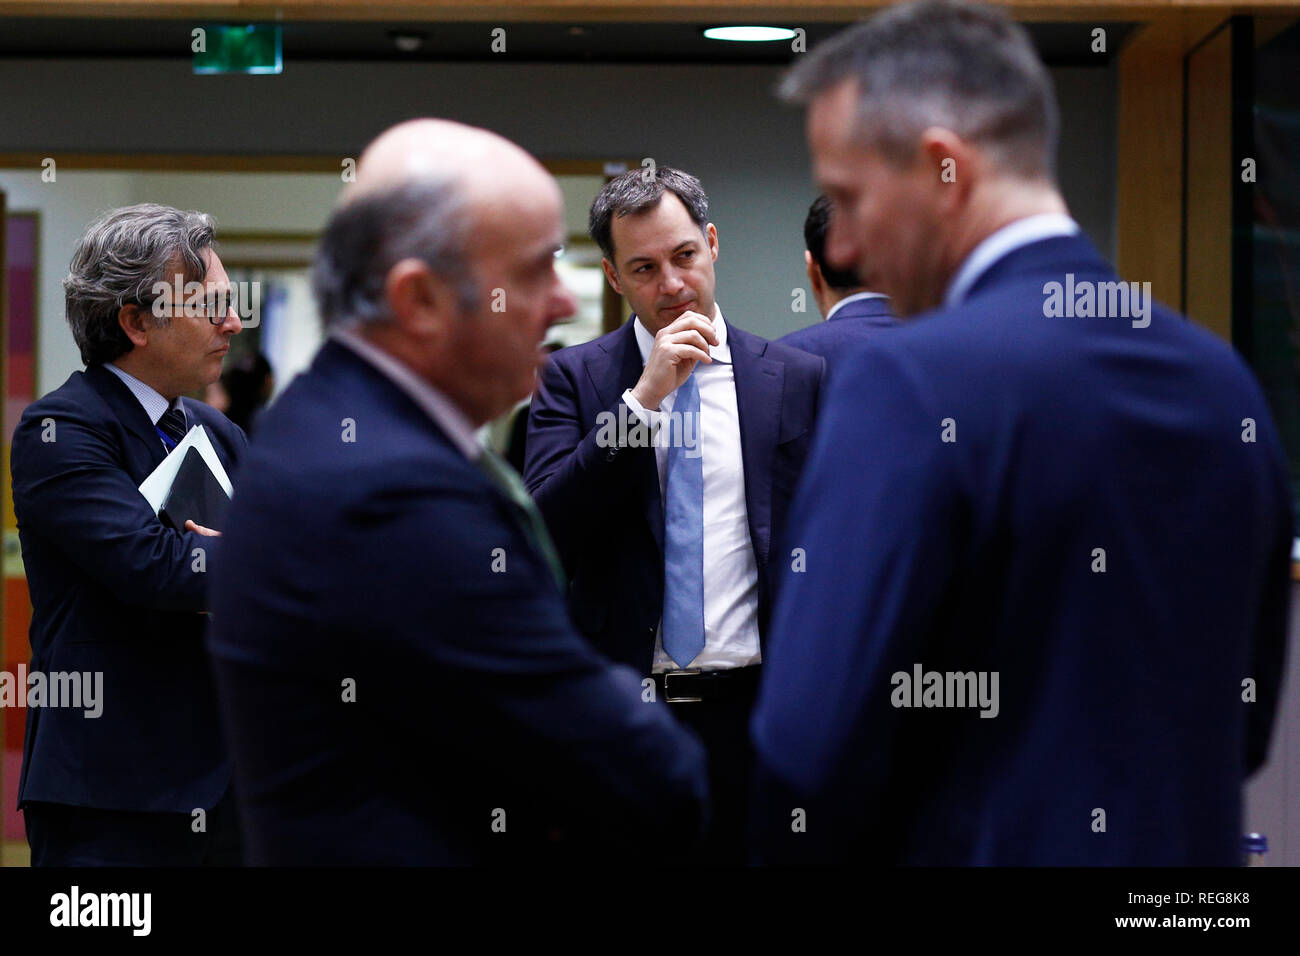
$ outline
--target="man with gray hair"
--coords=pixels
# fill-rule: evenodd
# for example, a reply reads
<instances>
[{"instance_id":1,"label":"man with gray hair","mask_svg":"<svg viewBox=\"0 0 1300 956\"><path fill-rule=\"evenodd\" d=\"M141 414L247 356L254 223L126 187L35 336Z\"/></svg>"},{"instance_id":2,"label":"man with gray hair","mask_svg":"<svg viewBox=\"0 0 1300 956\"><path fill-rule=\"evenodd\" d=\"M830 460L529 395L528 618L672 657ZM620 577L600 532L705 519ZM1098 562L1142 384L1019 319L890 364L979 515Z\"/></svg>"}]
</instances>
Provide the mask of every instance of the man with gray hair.
<instances>
[{"instance_id":1,"label":"man with gray hair","mask_svg":"<svg viewBox=\"0 0 1300 956\"><path fill-rule=\"evenodd\" d=\"M893 7L828 41L795 66L781 92L809 106L807 128L817 181L837 207L825 253L833 266L871 265L897 310L914 321L872 341L837 371L792 516L791 543L809 554L806 573L788 575L776 608L773 643L752 725L760 768L753 828L757 860L947 864L1231 865L1240 861L1242 782L1266 760L1283 664L1290 582L1291 506L1285 460L1262 393L1242 360L1209 333L1141 295L1112 310L1117 277L1069 217L1053 174L1058 116L1049 79L1024 30L993 8L940 0Z\"/></svg>"},{"instance_id":2,"label":"man with gray hair","mask_svg":"<svg viewBox=\"0 0 1300 956\"><path fill-rule=\"evenodd\" d=\"M104 697L98 718L67 707L29 706L19 792L34 866L238 864L240 853L228 764L203 640L208 572L222 562L218 532L188 522L181 532L162 523L137 488L192 427L202 425L228 474L246 445L242 431L208 406L186 397L218 379L229 341L242 327L231 302L229 279L214 249L214 221L206 215L149 203L113 210L93 223L76 247L65 283L67 318L86 369L26 408L12 445L13 500L33 610L31 624L32 674L52 672L97 675ZM172 292L189 288L179 302Z\"/></svg>"},{"instance_id":3,"label":"man with gray hair","mask_svg":"<svg viewBox=\"0 0 1300 956\"><path fill-rule=\"evenodd\" d=\"M562 573L541 517L508 464L475 441L475 431L532 391L547 328L576 309L554 268L564 229L559 185L534 158L501 136L448 121L415 119L386 131L361 155L357 175L325 228L314 268L315 292L329 336L308 370L293 382L261 422L229 520L227 563L215 582L213 643L252 864L469 864L652 847L670 833L690 840L701 830L707 789L702 748L658 703L643 701L638 676L603 659L573 628L563 601Z\"/></svg>"}]
</instances>

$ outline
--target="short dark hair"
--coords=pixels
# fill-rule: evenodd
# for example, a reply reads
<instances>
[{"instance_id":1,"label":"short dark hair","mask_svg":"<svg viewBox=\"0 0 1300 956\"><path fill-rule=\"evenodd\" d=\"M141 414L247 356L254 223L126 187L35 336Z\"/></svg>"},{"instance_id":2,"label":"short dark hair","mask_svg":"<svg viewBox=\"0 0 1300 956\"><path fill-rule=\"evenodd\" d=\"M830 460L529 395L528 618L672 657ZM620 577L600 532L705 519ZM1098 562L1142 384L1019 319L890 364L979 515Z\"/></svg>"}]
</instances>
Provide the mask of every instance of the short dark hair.
<instances>
[{"instance_id":1,"label":"short dark hair","mask_svg":"<svg viewBox=\"0 0 1300 956\"><path fill-rule=\"evenodd\" d=\"M927 0L893 6L817 46L799 61L781 82L778 93L786 101L803 103L845 80L856 81L858 139L900 166L913 160L921 133L929 126L942 126L989 150L1002 169L1026 178L1053 180L1060 118L1051 80L1025 29L999 9L962 0Z\"/></svg>"},{"instance_id":2,"label":"short dark hair","mask_svg":"<svg viewBox=\"0 0 1300 956\"><path fill-rule=\"evenodd\" d=\"M421 259L436 274L453 283L461 310L474 311L481 301L469 254L473 212L459 183L452 181L414 180L380 188L343 203L331 214L320 240L312 269L312 285L322 323L327 327L337 324L376 321L390 317L383 295L386 275L396 263L409 258Z\"/></svg>"},{"instance_id":3,"label":"short dark hair","mask_svg":"<svg viewBox=\"0 0 1300 956\"><path fill-rule=\"evenodd\" d=\"M704 232L708 222L708 200L700 182L696 177L668 166L653 166L629 170L606 183L593 202L589 215L589 234L598 245L605 257L615 263L612 239L611 219L639 213L656 207L667 190L674 193L683 203L696 225Z\"/></svg>"},{"instance_id":4,"label":"short dark hair","mask_svg":"<svg viewBox=\"0 0 1300 956\"><path fill-rule=\"evenodd\" d=\"M863 283L855 269L829 267L825 261L825 246L830 219L833 209L831 200L823 193L810 206L804 225L804 235L806 247L829 287L837 291L843 291L863 287Z\"/></svg>"},{"instance_id":5,"label":"short dark hair","mask_svg":"<svg viewBox=\"0 0 1300 956\"><path fill-rule=\"evenodd\" d=\"M110 210L90 224L75 248L63 286L65 293L65 314L82 359L88 367L111 362L133 350L133 344L120 327L117 313L126 304L140 305L145 322L156 328L168 325L171 313L156 317L148 306L155 300L154 287L160 283L172 288L179 273L185 282L204 282L208 268L202 254L215 243L215 224L209 215L158 204L144 203Z\"/></svg>"}]
</instances>

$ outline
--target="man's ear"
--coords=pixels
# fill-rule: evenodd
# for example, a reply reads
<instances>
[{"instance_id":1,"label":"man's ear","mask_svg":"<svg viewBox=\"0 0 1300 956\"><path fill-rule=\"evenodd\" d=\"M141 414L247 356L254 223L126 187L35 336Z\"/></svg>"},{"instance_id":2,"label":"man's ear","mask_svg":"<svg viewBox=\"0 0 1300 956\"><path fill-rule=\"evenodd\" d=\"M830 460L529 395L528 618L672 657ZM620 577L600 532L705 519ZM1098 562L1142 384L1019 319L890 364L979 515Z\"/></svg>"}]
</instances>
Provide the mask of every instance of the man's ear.
<instances>
[{"instance_id":1,"label":"man's ear","mask_svg":"<svg viewBox=\"0 0 1300 956\"><path fill-rule=\"evenodd\" d=\"M391 268L385 278L384 294L386 303L395 324L403 330L423 336L440 333L448 320L458 314L459 306L455 291L445 279L434 274L422 260L412 258L399 261Z\"/></svg>"},{"instance_id":2,"label":"man's ear","mask_svg":"<svg viewBox=\"0 0 1300 956\"><path fill-rule=\"evenodd\" d=\"M810 251L805 250L804 256L805 262L806 272L815 298L821 296L824 285L824 278L820 268L814 260Z\"/></svg>"},{"instance_id":3,"label":"man's ear","mask_svg":"<svg viewBox=\"0 0 1300 956\"><path fill-rule=\"evenodd\" d=\"M940 199L939 213L951 217L963 206L974 185L982 177L983 167L978 149L971 143L946 128L935 126L922 131L919 150L924 175L933 176Z\"/></svg>"},{"instance_id":4,"label":"man's ear","mask_svg":"<svg viewBox=\"0 0 1300 956\"><path fill-rule=\"evenodd\" d=\"M606 277L611 287L617 294L622 295L623 293L616 270L609 259L602 257L601 263Z\"/></svg>"},{"instance_id":5,"label":"man's ear","mask_svg":"<svg viewBox=\"0 0 1300 956\"><path fill-rule=\"evenodd\" d=\"M148 331L152 327L138 305L128 304L120 307L117 317L119 326L135 348L147 346L148 338Z\"/></svg>"},{"instance_id":6,"label":"man's ear","mask_svg":"<svg viewBox=\"0 0 1300 956\"><path fill-rule=\"evenodd\" d=\"M710 249L712 260L716 262L719 252L719 242L716 227L711 222L707 224L705 232L706 241Z\"/></svg>"}]
</instances>

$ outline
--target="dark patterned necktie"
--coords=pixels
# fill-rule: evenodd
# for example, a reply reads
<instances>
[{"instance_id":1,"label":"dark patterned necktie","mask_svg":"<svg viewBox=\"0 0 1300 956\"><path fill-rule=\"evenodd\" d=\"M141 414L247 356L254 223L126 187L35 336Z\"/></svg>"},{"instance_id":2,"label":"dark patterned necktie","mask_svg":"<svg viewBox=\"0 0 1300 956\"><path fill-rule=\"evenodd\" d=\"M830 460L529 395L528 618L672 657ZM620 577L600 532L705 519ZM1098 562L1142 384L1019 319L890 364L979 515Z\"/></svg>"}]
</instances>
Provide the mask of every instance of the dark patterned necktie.
<instances>
[{"instance_id":1,"label":"dark patterned necktie","mask_svg":"<svg viewBox=\"0 0 1300 956\"><path fill-rule=\"evenodd\" d=\"M178 408L169 408L167 412L160 418L157 424L159 429L170 439L173 448L185 437L185 417L183 411Z\"/></svg>"}]
</instances>

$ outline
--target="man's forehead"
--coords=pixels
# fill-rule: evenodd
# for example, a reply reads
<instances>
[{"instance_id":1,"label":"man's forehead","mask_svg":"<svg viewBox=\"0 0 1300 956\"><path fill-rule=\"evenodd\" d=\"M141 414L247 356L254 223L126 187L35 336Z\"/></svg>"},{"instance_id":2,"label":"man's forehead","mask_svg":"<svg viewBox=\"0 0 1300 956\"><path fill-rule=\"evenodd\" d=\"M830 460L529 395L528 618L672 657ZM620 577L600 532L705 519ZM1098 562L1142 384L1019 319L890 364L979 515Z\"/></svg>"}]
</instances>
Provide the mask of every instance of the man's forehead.
<instances>
[{"instance_id":1,"label":"man's forehead","mask_svg":"<svg viewBox=\"0 0 1300 956\"><path fill-rule=\"evenodd\" d=\"M206 246L200 250L199 255L204 264L202 283L205 287L226 286L230 284L228 275L213 246ZM192 275L192 271L181 256L178 254L171 259L168 274L170 283L175 280L171 277L176 277L182 285L188 281L197 280L197 275Z\"/></svg>"},{"instance_id":2,"label":"man's forehead","mask_svg":"<svg viewBox=\"0 0 1300 956\"><path fill-rule=\"evenodd\" d=\"M464 207L464 214L470 216L478 226L488 226L518 233L522 229L534 235L562 230L564 221L562 196L553 180L547 181L540 178L518 189L483 188L472 190Z\"/></svg>"},{"instance_id":3,"label":"man's forehead","mask_svg":"<svg viewBox=\"0 0 1300 956\"><path fill-rule=\"evenodd\" d=\"M209 247L205 252L204 256L207 267L205 279L205 284L212 285L228 286L230 284L228 275L216 252Z\"/></svg>"},{"instance_id":4,"label":"man's forehead","mask_svg":"<svg viewBox=\"0 0 1300 956\"><path fill-rule=\"evenodd\" d=\"M611 221L611 236L625 257L634 254L648 254L652 251L669 251L687 242L700 241L702 237L702 229L693 220L683 204L671 192L666 194L656 206L620 216L615 215ZM676 209L667 205L670 195L676 202ZM622 248L625 244L636 244L637 250Z\"/></svg>"},{"instance_id":5,"label":"man's forehead","mask_svg":"<svg viewBox=\"0 0 1300 956\"><path fill-rule=\"evenodd\" d=\"M807 126L810 143L814 148L831 149L843 149L851 144L858 117L857 80L845 79L815 95L809 103Z\"/></svg>"},{"instance_id":6,"label":"man's forehead","mask_svg":"<svg viewBox=\"0 0 1300 956\"><path fill-rule=\"evenodd\" d=\"M562 206L543 201L524 206L511 202L503 202L499 194L496 199L477 204L464 213L473 216L470 245L484 251L492 250L514 259L530 259L554 250L563 245L566 235Z\"/></svg>"}]
</instances>

